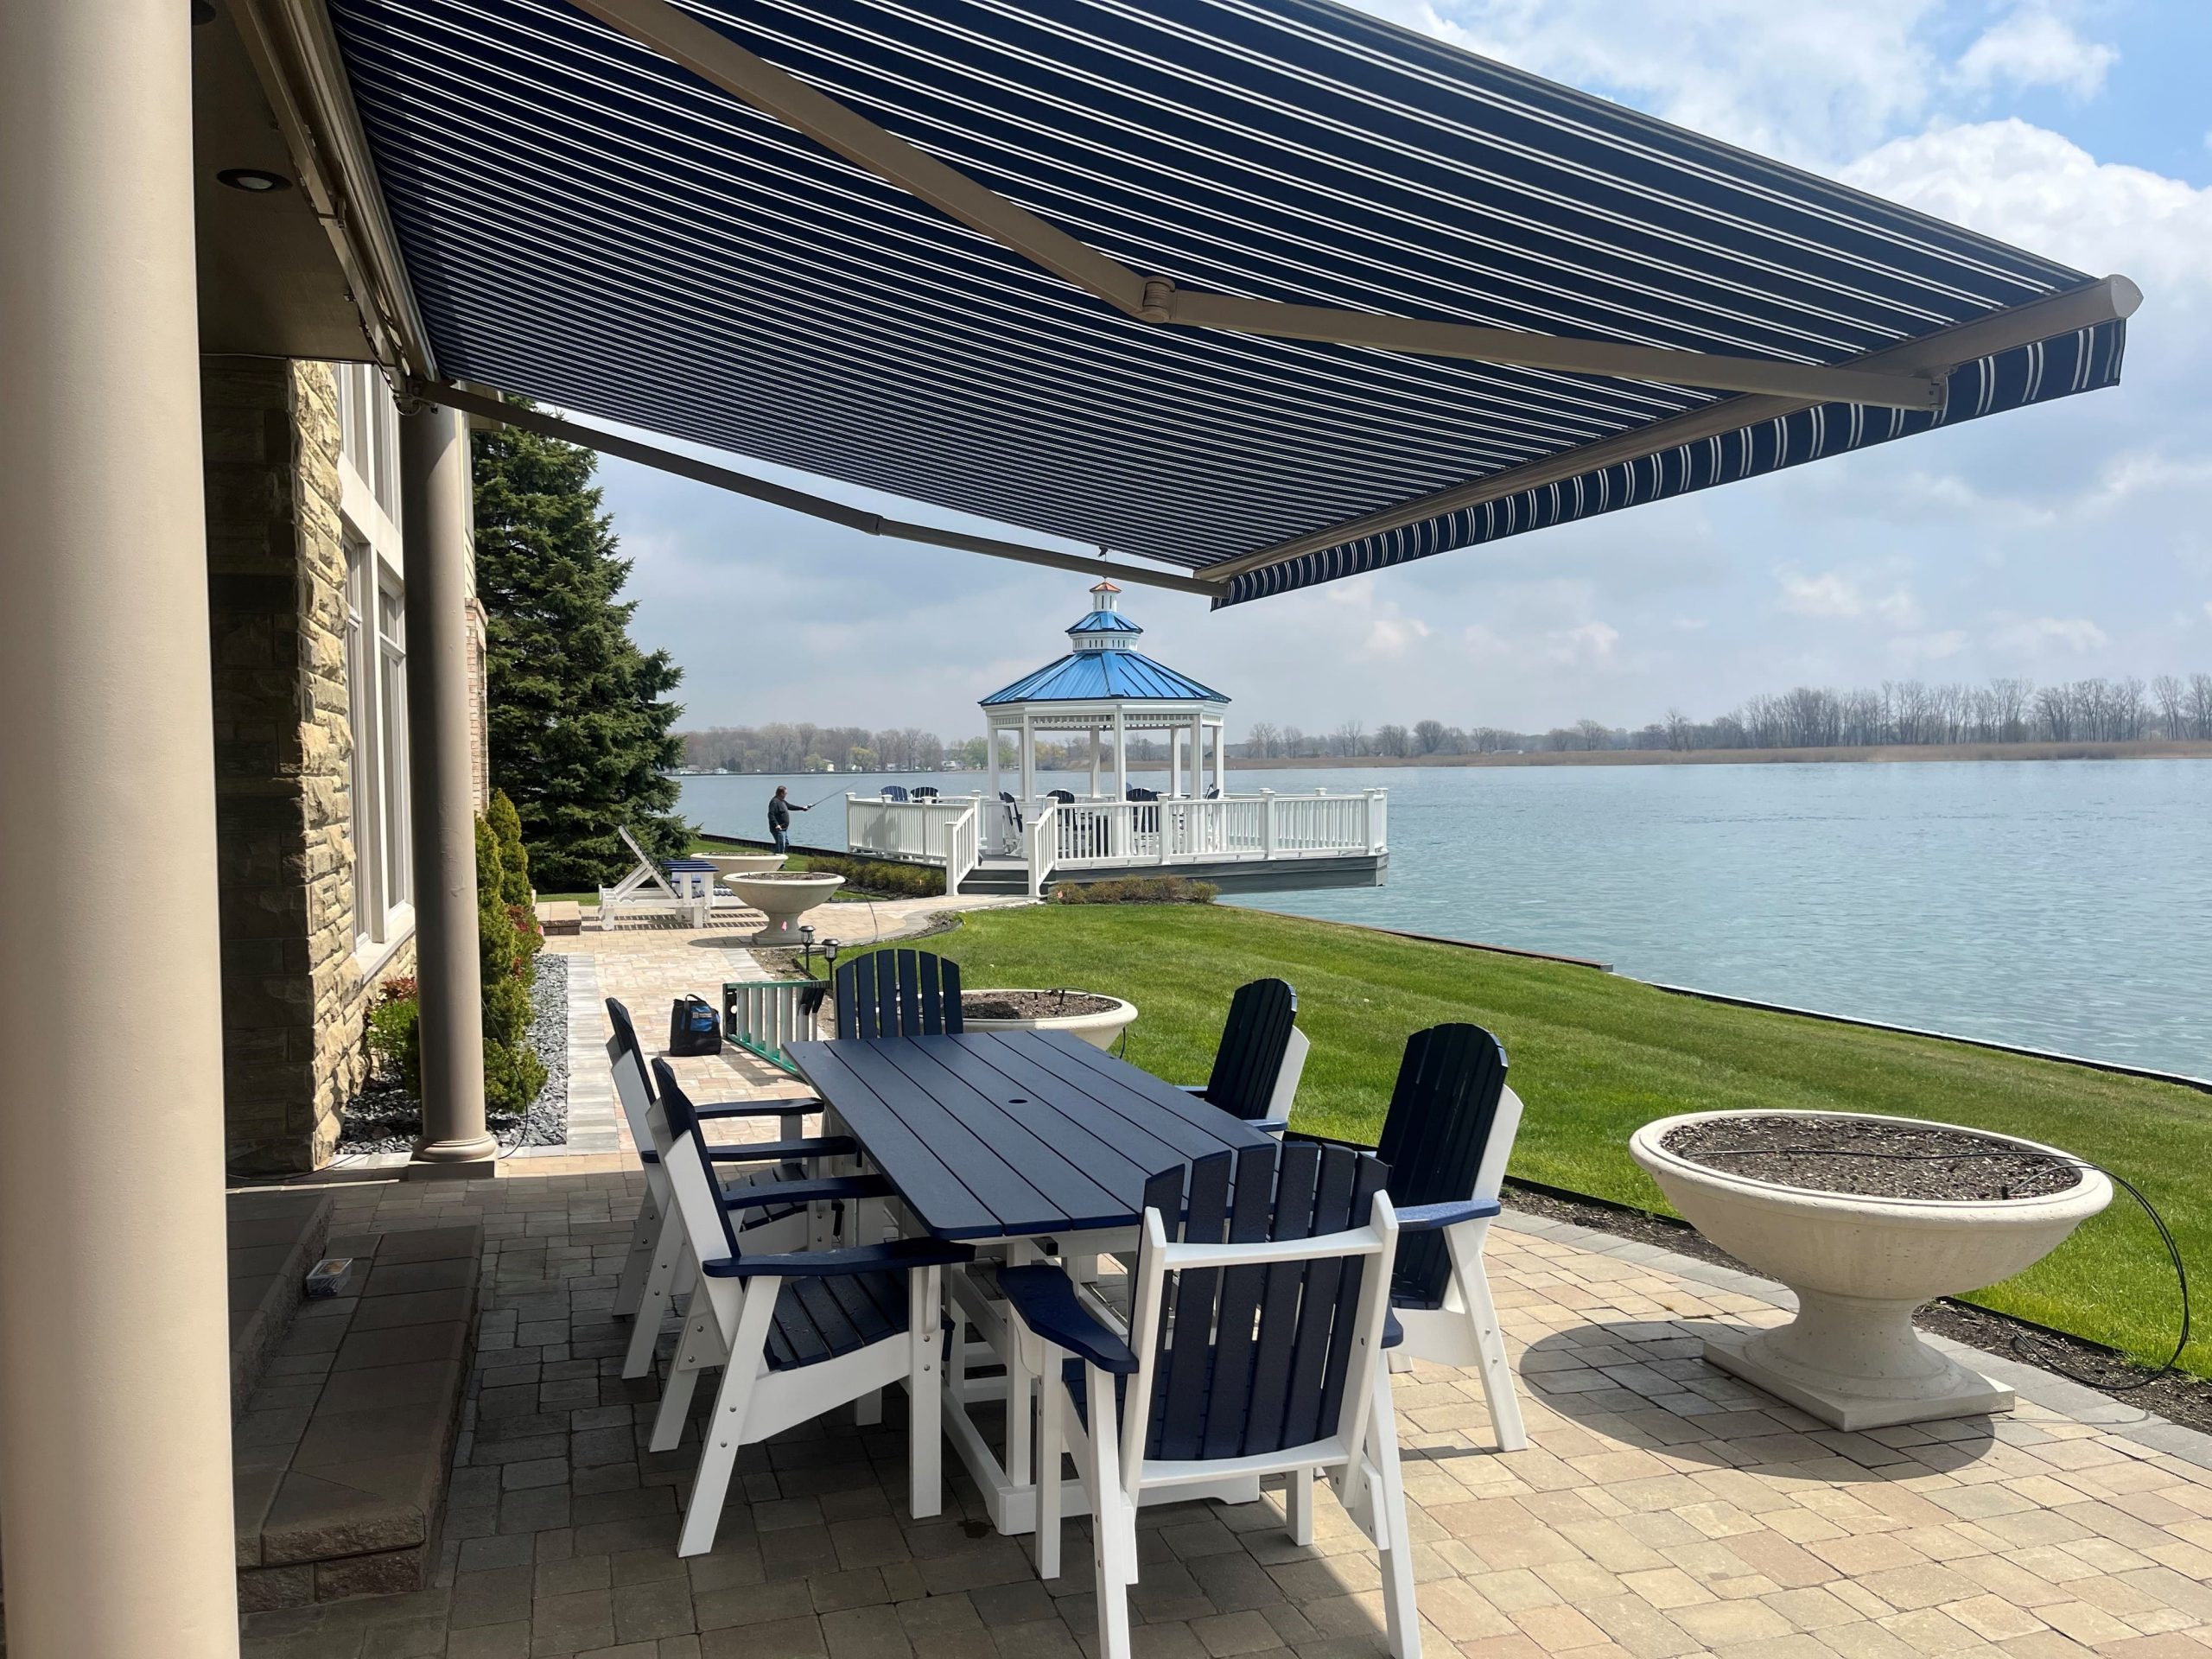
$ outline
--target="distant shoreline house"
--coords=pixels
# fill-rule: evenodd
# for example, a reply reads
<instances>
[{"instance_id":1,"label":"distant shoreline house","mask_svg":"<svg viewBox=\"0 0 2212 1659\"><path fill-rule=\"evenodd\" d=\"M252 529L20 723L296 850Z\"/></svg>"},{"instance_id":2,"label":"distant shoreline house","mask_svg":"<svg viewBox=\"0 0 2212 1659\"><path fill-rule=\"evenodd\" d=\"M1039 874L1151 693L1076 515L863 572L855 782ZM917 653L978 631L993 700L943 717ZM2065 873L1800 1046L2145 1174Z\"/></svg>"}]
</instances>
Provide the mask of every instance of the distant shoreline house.
<instances>
[{"instance_id":1,"label":"distant shoreline house","mask_svg":"<svg viewBox=\"0 0 2212 1659\"><path fill-rule=\"evenodd\" d=\"M203 362L202 397L220 894L226 1158L233 1174L309 1170L328 1161L339 1139L340 1111L366 1073L364 1023L379 982L413 971L414 873L408 774L406 564L399 490L398 410L381 375L367 366L213 357ZM474 781L478 810L487 803L483 613L474 597L473 563L468 588Z\"/></svg>"}]
</instances>

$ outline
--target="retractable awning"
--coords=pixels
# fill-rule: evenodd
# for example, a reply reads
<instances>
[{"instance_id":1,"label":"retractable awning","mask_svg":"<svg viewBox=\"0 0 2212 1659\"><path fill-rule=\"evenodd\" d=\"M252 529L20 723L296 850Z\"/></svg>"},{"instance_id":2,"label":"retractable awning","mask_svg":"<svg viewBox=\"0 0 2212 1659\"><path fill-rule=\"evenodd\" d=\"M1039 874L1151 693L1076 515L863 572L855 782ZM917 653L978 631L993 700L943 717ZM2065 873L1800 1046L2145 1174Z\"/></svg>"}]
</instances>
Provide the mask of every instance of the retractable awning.
<instances>
[{"instance_id":1,"label":"retractable awning","mask_svg":"<svg viewBox=\"0 0 2212 1659\"><path fill-rule=\"evenodd\" d=\"M1110 550L1232 604L1749 476L2116 382L2135 291L1316 0L330 0L330 17L404 281L441 382L465 382Z\"/></svg>"}]
</instances>

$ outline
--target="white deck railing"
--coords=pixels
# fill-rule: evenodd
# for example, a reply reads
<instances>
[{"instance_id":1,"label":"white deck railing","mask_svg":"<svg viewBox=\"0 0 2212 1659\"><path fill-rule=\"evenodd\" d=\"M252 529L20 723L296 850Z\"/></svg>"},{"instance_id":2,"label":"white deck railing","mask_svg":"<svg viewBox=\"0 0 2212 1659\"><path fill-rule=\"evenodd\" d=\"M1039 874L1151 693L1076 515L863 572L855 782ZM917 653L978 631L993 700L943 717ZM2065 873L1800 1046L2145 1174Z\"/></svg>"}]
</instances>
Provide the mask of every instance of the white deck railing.
<instances>
[{"instance_id":1,"label":"white deck railing","mask_svg":"<svg viewBox=\"0 0 2212 1659\"><path fill-rule=\"evenodd\" d=\"M1178 798L1144 802L1080 798L1071 804L1042 799L1022 805L1018 830L1013 807L975 797L932 803L894 802L848 796L848 842L853 851L945 865L950 893L989 855L1013 855L1027 866L1029 890L1036 895L1056 872L1116 869L1135 872L1178 865L1380 855L1387 850L1387 796L1378 789L1347 795L1286 795L1267 791L1209 800Z\"/></svg>"}]
</instances>

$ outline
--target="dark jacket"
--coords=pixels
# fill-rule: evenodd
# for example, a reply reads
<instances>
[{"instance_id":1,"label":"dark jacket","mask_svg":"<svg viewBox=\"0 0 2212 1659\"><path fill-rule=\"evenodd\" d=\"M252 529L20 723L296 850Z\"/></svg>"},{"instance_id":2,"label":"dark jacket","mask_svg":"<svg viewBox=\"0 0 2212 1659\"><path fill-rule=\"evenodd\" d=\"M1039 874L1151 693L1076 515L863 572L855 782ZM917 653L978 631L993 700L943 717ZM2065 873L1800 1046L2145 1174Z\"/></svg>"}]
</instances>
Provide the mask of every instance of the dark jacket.
<instances>
[{"instance_id":1,"label":"dark jacket","mask_svg":"<svg viewBox=\"0 0 2212 1659\"><path fill-rule=\"evenodd\" d=\"M791 822L791 809L786 799L781 797L772 797L768 805L767 811L768 824L772 832L788 830Z\"/></svg>"}]
</instances>

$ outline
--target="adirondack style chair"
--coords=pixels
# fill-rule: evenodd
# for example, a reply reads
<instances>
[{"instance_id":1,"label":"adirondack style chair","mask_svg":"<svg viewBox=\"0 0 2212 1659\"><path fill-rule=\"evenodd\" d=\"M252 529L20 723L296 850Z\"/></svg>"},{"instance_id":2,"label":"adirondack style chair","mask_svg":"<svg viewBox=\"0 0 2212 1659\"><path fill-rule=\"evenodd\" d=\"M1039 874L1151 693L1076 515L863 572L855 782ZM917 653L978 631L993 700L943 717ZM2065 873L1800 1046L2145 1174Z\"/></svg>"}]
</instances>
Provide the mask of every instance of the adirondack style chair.
<instances>
[{"instance_id":1,"label":"adirondack style chair","mask_svg":"<svg viewBox=\"0 0 2212 1659\"><path fill-rule=\"evenodd\" d=\"M893 785L885 785L880 787L880 796L884 801L904 802L909 801L909 791L903 786Z\"/></svg>"},{"instance_id":2,"label":"adirondack style chair","mask_svg":"<svg viewBox=\"0 0 2212 1659\"><path fill-rule=\"evenodd\" d=\"M1208 1083L1185 1088L1268 1133L1281 1135L1287 1126L1311 1043L1295 1026L1296 993L1287 982L1272 978L1249 982L1235 993Z\"/></svg>"},{"instance_id":3,"label":"adirondack style chair","mask_svg":"<svg viewBox=\"0 0 2212 1659\"><path fill-rule=\"evenodd\" d=\"M1522 1103L1505 1082L1508 1058L1494 1035L1477 1026L1452 1023L1416 1033L1408 1042L1376 1154L1393 1172L1389 1188L1402 1218L1414 1207L1462 1203L1473 1206L1453 1224L1408 1236L1398 1253L1392 1285L1392 1315L1405 1334L1391 1361L1402 1369L1414 1358L1478 1370L1500 1449L1516 1451L1528 1444L1510 1368L1483 1262L1490 1222L1499 1213L1503 1179L1522 1112ZM1292 1131L1288 1140L1340 1147L1347 1143Z\"/></svg>"},{"instance_id":4,"label":"adirondack style chair","mask_svg":"<svg viewBox=\"0 0 2212 1659\"><path fill-rule=\"evenodd\" d=\"M868 1402L888 1385L904 1382L909 1394L910 1508L916 1519L934 1516L942 1508L943 1270L973 1260L969 1247L927 1239L905 1239L830 1250L791 1252L759 1249L736 1225L713 1179L690 1103L664 1060L655 1060L652 1071L672 1137L664 1167L701 1274L653 1428L651 1448L664 1452L679 1446L699 1373L716 1366L721 1372L677 1547L682 1557L709 1551L741 1450L842 1404Z\"/></svg>"},{"instance_id":5,"label":"adirondack style chair","mask_svg":"<svg viewBox=\"0 0 2212 1659\"><path fill-rule=\"evenodd\" d=\"M626 826L618 826L618 835L638 861L613 887L601 887L599 916L602 928L615 920L635 917L662 917L674 915L696 920L701 909L698 899L677 893L666 879L658 865L645 853Z\"/></svg>"},{"instance_id":6,"label":"adirondack style chair","mask_svg":"<svg viewBox=\"0 0 2212 1659\"><path fill-rule=\"evenodd\" d=\"M646 1194L641 1202L613 1306L614 1316L634 1318L621 1375L633 1379L648 1374L665 1315L690 1289L695 1273L685 1233L671 1197L664 1163L671 1134L663 1106L652 1090L645 1057L626 1005L610 997L605 1004L614 1031L607 1046L613 1081L646 1177ZM836 1177L824 1173L822 1160L851 1155L856 1145L844 1137L802 1137L804 1116L820 1108L817 1100L789 1098L693 1107L695 1120L778 1116L781 1138L774 1142L703 1148L715 1168L741 1167L741 1177L722 1188L748 1235L759 1229L762 1249L801 1249L828 1243L830 1205L887 1196L892 1189L876 1177Z\"/></svg>"},{"instance_id":7,"label":"adirondack style chair","mask_svg":"<svg viewBox=\"0 0 2212 1659\"><path fill-rule=\"evenodd\" d=\"M958 964L931 953L906 949L877 951L849 962L835 970L834 985L837 1037L842 1040L960 1033L963 1029Z\"/></svg>"},{"instance_id":8,"label":"adirondack style chair","mask_svg":"<svg viewBox=\"0 0 2212 1659\"><path fill-rule=\"evenodd\" d=\"M1005 810L1003 816L1005 833L1001 839L1002 851L1019 853L1021 849L1021 839L1025 828L1025 822L1019 801L1012 793L1001 790L999 794L999 799Z\"/></svg>"},{"instance_id":9,"label":"adirondack style chair","mask_svg":"<svg viewBox=\"0 0 2212 1659\"><path fill-rule=\"evenodd\" d=\"M1070 1449L1091 1506L1101 1655L1123 1659L1132 1651L1127 1594L1140 1578L1135 1514L1148 1493L1243 1477L1287 1477L1287 1522L1294 1541L1311 1542L1315 1476L1327 1476L1347 1510L1380 1551L1389 1652L1410 1659L1419 1653L1419 1629L1389 1371L1383 1361L1390 1274L1404 1228L1448 1224L1449 1214L1408 1216L1395 1211L1384 1190L1388 1172L1376 1158L1345 1148L1288 1143L1217 1155L1158 1173L1147 1185L1131 1313L1125 1326L1092 1291L1052 1264L1001 1268L998 1278L1043 1380L1039 1446L1039 1572L1047 1580L1060 1573L1061 1452Z\"/></svg>"},{"instance_id":10,"label":"adirondack style chair","mask_svg":"<svg viewBox=\"0 0 2212 1659\"><path fill-rule=\"evenodd\" d=\"M936 786L915 786L911 791L912 798L918 802L933 802L940 798L941 791Z\"/></svg>"},{"instance_id":11,"label":"adirondack style chair","mask_svg":"<svg viewBox=\"0 0 2212 1659\"><path fill-rule=\"evenodd\" d=\"M1058 804L1071 805L1075 804L1076 798L1072 791L1060 788L1055 788L1046 791L1048 798Z\"/></svg>"}]
</instances>

